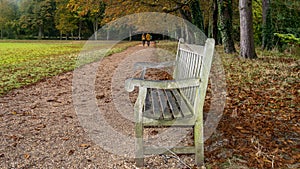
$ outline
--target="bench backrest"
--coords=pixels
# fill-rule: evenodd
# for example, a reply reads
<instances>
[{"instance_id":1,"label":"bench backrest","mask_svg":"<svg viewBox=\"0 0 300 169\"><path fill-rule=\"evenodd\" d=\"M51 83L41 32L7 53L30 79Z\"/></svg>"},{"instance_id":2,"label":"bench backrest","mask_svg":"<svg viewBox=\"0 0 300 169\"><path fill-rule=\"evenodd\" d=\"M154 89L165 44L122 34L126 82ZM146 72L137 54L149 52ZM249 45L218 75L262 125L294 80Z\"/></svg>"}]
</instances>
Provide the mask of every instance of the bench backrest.
<instances>
[{"instance_id":1,"label":"bench backrest","mask_svg":"<svg viewBox=\"0 0 300 169\"><path fill-rule=\"evenodd\" d=\"M201 81L200 86L192 87L188 87L180 90L181 93L185 98L188 102L190 109L192 109L194 113L199 107L204 106L198 104L204 104L204 100L211 66L214 52L214 39L208 39L206 41L205 46L186 44L181 40L179 40L176 58L176 62L174 70L173 77L176 80L181 80L185 79L196 78Z\"/></svg>"}]
</instances>

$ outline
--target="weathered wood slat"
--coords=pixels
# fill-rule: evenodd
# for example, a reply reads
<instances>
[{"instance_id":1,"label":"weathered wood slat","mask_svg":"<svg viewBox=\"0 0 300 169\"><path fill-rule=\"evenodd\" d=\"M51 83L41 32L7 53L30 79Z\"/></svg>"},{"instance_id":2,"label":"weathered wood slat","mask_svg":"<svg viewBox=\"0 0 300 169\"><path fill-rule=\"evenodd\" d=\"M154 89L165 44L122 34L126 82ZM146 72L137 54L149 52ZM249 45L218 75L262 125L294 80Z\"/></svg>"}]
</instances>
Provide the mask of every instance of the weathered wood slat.
<instances>
[{"instance_id":1,"label":"weathered wood slat","mask_svg":"<svg viewBox=\"0 0 300 169\"><path fill-rule=\"evenodd\" d=\"M166 95L168 100L169 105L174 118L177 119L177 118L181 118L183 117L179 109L179 106L176 100L174 95L172 94L171 90L165 90Z\"/></svg>"},{"instance_id":2,"label":"weathered wood slat","mask_svg":"<svg viewBox=\"0 0 300 169\"><path fill-rule=\"evenodd\" d=\"M160 104L158 98L157 89L151 89L150 93L152 101L152 105L151 103L152 107L153 116L155 119L159 119L163 118L161 116Z\"/></svg>"},{"instance_id":3,"label":"weathered wood slat","mask_svg":"<svg viewBox=\"0 0 300 169\"><path fill-rule=\"evenodd\" d=\"M176 99L178 104L181 111L182 116L185 117L191 117L193 115L187 104L181 95L179 91L180 90L172 90L172 92Z\"/></svg>"},{"instance_id":4,"label":"weathered wood slat","mask_svg":"<svg viewBox=\"0 0 300 169\"><path fill-rule=\"evenodd\" d=\"M126 84L126 86L125 86L127 91L132 91L134 90L134 86L149 88L166 89L173 89L184 88L192 86L199 86L200 83L199 79L195 78L186 79L178 80L165 80L161 81L157 80L147 80L132 78L125 80Z\"/></svg>"},{"instance_id":5,"label":"weathered wood slat","mask_svg":"<svg viewBox=\"0 0 300 169\"><path fill-rule=\"evenodd\" d=\"M158 102L154 102L153 100L157 100L157 95L155 95L155 91L152 91L155 89L149 89L147 90L147 94L146 96L144 109L143 116L154 119L159 120L161 118L160 114L159 107L156 107L158 106L154 104L158 104Z\"/></svg>"},{"instance_id":6,"label":"weathered wood slat","mask_svg":"<svg viewBox=\"0 0 300 169\"><path fill-rule=\"evenodd\" d=\"M195 71L196 61L197 57L195 53L191 53L191 63L190 67L192 67L190 74L190 77L195 77ZM189 101L192 102L193 98L194 89L193 87L189 87L189 91L188 96Z\"/></svg>"},{"instance_id":7,"label":"weathered wood slat","mask_svg":"<svg viewBox=\"0 0 300 169\"><path fill-rule=\"evenodd\" d=\"M171 90L167 90L149 89L146 98L145 109L144 116L146 117L155 119L160 120L164 119L165 120L171 120L175 118L180 118L191 117L193 114L191 108L192 110L192 105L188 105L188 103L184 100L186 100L182 95L178 89Z\"/></svg>"},{"instance_id":8,"label":"weathered wood slat","mask_svg":"<svg viewBox=\"0 0 300 169\"><path fill-rule=\"evenodd\" d=\"M158 94L159 100L161 107L162 116L164 120L172 120L173 118L172 113L171 115L170 109L168 105L168 101L166 96L163 90L157 90Z\"/></svg>"},{"instance_id":9,"label":"weathered wood slat","mask_svg":"<svg viewBox=\"0 0 300 169\"><path fill-rule=\"evenodd\" d=\"M147 93L145 102L144 111L144 112L148 111L152 111L152 102L151 93L151 89L147 89Z\"/></svg>"}]
</instances>

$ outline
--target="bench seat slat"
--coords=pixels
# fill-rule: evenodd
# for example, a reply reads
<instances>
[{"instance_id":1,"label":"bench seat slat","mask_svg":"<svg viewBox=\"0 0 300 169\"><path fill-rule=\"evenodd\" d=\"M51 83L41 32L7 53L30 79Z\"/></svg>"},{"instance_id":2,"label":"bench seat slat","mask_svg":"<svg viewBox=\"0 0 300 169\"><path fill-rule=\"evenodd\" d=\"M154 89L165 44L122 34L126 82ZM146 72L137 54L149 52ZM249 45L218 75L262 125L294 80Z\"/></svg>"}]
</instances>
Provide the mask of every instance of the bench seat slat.
<instances>
[{"instance_id":1,"label":"bench seat slat","mask_svg":"<svg viewBox=\"0 0 300 169\"><path fill-rule=\"evenodd\" d=\"M144 116L149 118L158 120L161 119L161 115L160 106L158 99L157 92L153 89L149 89L148 88L145 102L144 111Z\"/></svg>"},{"instance_id":2,"label":"bench seat slat","mask_svg":"<svg viewBox=\"0 0 300 169\"><path fill-rule=\"evenodd\" d=\"M164 90L157 90L158 96L159 96L159 100L161 107L162 116L164 120L172 120L173 118L172 113L171 115L170 109L168 105L168 101L167 97L164 92Z\"/></svg>"},{"instance_id":3,"label":"bench seat slat","mask_svg":"<svg viewBox=\"0 0 300 169\"><path fill-rule=\"evenodd\" d=\"M171 91L172 90L165 90L166 95L168 100L169 105L174 118L177 119L177 118L181 118L182 116L181 111L180 113L179 107L174 96Z\"/></svg>"},{"instance_id":4,"label":"bench seat slat","mask_svg":"<svg viewBox=\"0 0 300 169\"><path fill-rule=\"evenodd\" d=\"M178 89L167 90L161 89L148 89L146 98L145 102L144 111L143 115L148 118L154 119L157 120L170 120L183 118L192 117L193 114L184 100Z\"/></svg>"},{"instance_id":5,"label":"bench seat slat","mask_svg":"<svg viewBox=\"0 0 300 169\"><path fill-rule=\"evenodd\" d=\"M151 107L153 106L152 103L151 99L152 101L151 94L151 90L147 90L147 95L146 96L144 110L142 111L146 112L144 111L148 111L153 108Z\"/></svg>"},{"instance_id":6,"label":"bench seat slat","mask_svg":"<svg viewBox=\"0 0 300 169\"><path fill-rule=\"evenodd\" d=\"M182 97L180 93L179 89L176 89L172 90L172 92L176 99L177 100L177 104L178 104L181 111L182 116L185 117L191 117L193 114L189 108L188 107L186 103Z\"/></svg>"},{"instance_id":7,"label":"bench seat slat","mask_svg":"<svg viewBox=\"0 0 300 169\"><path fill-rule=\"evenodd\" d=\"M160 105L159 103L157 91L155 89L151 89L151 90L150 94L151 93L152 103L152 107L153 113L156 115L154 116L159 116L160 118Z\"/></svg>"}]
</instances>

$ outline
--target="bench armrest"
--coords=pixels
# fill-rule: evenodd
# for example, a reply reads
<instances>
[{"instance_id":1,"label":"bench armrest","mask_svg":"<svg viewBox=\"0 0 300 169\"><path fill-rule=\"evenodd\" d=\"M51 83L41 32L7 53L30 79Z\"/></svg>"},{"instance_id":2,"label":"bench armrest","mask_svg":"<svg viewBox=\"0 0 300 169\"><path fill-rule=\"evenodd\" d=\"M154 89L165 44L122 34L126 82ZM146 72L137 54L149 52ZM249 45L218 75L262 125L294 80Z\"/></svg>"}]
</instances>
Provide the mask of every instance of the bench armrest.
<instances>
[{"instance_id":1,"label":"bench armrest","mask_svg":"<svg viewBox=\"0 0 300 169\"><path fill-rule=\"evenodd\" d=\"M150 62L138 62L134 64L134 71L139 70L137 69L142 69L141 75L140 78L144 79L144 77L148 68L154 68L158 69L160 68L171 67L175 65L175 62L173 61L169 62L162 62L158 63Z\"/></svg>"},{"instance_id":2,"label":"bench armrest","mask_svg":"<svg viewBox=\"0 0 300 169\"><path fill-rule=\"evenodd\" d=\"M191 79L177 80L146 80L134 78L130 78L125 81L125 88L128 92L132 92L133 91L135 86L140 87L148 88L167 89L183 88L188 87L195 86L199 86L200 82L200 79L194 79L196 78Z\"/></svg>"}]
</instances>

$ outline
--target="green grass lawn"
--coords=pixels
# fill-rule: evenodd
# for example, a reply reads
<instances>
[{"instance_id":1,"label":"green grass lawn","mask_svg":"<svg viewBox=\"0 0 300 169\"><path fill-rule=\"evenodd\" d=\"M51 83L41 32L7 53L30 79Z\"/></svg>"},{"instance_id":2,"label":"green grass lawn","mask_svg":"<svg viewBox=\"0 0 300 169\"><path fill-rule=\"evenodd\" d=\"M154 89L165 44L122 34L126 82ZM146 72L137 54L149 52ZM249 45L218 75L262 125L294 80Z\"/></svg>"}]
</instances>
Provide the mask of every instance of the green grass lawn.
<instances>
[{"instance_id":1,"label":"green grass lawn","mask_svg":"<svg viewBox=\"0 0 300 169\"><path fill-rule=\"evenodd\" d=\"M78 54L84 50L93 51L105 49L109 48L113 42L102 42L86 44L86 41L0 41L0 95L2 95L13 89L34 83L44 78L56 75L65 72L73 70L75 67ZM138 42L121 42L116 45L105 54L107 55L122 51L128 47L136 44ZM93 59L86 62L94 61Z\"/></svg>"}]
</instances>

